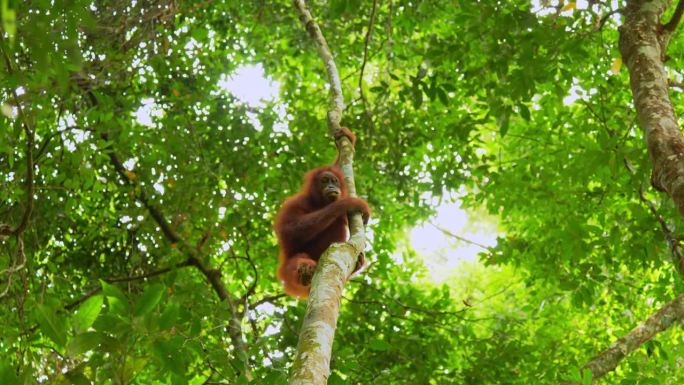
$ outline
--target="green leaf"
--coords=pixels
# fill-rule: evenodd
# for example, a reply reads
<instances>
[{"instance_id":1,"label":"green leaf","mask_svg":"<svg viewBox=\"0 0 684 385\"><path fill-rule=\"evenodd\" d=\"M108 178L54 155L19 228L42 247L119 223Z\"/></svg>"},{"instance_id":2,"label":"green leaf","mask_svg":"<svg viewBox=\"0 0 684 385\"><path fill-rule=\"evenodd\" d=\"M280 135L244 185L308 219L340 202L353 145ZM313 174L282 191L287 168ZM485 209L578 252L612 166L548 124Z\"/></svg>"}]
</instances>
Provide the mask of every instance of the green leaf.
<instances>
[{"instance_id":1,"label":"green leaf","mask_svg":"<svg viewBox=\"0 0 684 385\"><path fill-rule=\"evenodd\" d=\"M368 347L372 350L379 351L386 351L390 349L391 345L385 341L380 339L373 339L368 343Z\"/></svg>"},{"instance_id":2,"label":"green leaf","mask_svg":"<svg viewBox=\"0 0 684 385\"><path fill-rule=\"evenodd\" d=\"M16 375L15 370L8 362L0 362L0 384L18 384L20 380L18 376Z\"/></svg>"},{"instance_id":3,"label":"green leaf","mask_svg":"<svg viewBox=\"0 0 684 385\"><path fill-rule=\"evenodd\" d=\"M437 88L437 95L439 99L443 105L448 106L449 104L449 98L446 92L443 88Z\"/></svg>"},{"instance_id":4,"label":"green leaf","mask_svg":"<svg viewBox=\"0 0 684 385\"><path fill-rule=\"evenodd\" d=\"M107 297L114 297L119 299L124 302L128 302L126 295L117 287L106 282L102 280L100 280L102 286L103 292Z\"/></svg>"},{"instance_id":5,"label":"green leaf","mask_svg":"<svg viewBox=\"0 0 684 385\"><path fill-rule=\"evenodd\" d=\"M423 93L420 89L419 87L415 87L412 89L413 105L414 109L419 109L421 106L423 102Z\"/></svg>"},{"instance_id":6,"label":"green leaf","mask_svg":"<svg viewBox=\"0 0 684 385\"><path fill-rule=\"evenodd\" d=\"M583 385L591 385L593 380L593 373L591 370L587 369L584 369L582 375L582 381Z\"/></svg>"},{"instance_id":7,"label":"green leaf","mask_svg":"<svg viewBox=\"0 0 684 385\"><path fill-rule=\"evenodd\" d=\"M498 118L499 134L500 132L501 137L505 137L509 129L510 125L510 115L508 111L507 110L503 112L502 113Z\"/></svg>"},{"instance_id":8,"label":"green leaf","mask_svg":"<svg viewBox=\"0 0 684 385\"><path fill-rule=\"evenodd\" d=\"M155 284L147 287L136 303L134 310L134 316L139 317L148 313L155 307L160 300L165 290L165 286L159 284Z\"/></svg>"},{"instance_id":9,"label":"green leaf","mask_svg":"<svg viewBox=\"0 0 684 385\"><path fill-rule=\"evenodd\" d=\"M67 353L71 356L76 356L91 350L98 346L102 340L102 335L97 332L87 332L74 336L76 337L72 338L67 346Z\"/></svg>"},{"instance_id":10,"label":"green leaf","mask_svg":"<svg viewBox=\"0 0 684 385\"><path fill-rule=\"evenodd\" d=\"M103 290L103 294L107 297L108 303L111 311L117 314L124 315L128 314L128 300L123 292L117 287L113 285L107 283L101 280Z\"/></svg>"},{"instance_id":11,"label":"green leaf","mask_svg":"<svg viewBox=\"0 0 684 385\"><path fill-rule=\"evenodd\" d=\"M10 7L10 0L1 0L0 5L0 15L2 19L2 29L6 32L8 36L10 41L10 45L13 45L16 32L16 14L15 9Z\"/></svg>"},{"instance_id":12,"label":"green leaf","mask_svg":"<svg viewBox=\"0 0 684 385\"><path fill-rule=\"evenodd\" d=\"M531 117L530 111L529 110L527 106L523 104L519 104L518 106L521 117L527 121L530 121Z\"/></svg>"},{"instance_id":13,"label":"green leaf","mask_svg":"<svg viewBox=\"0 0 684 385\"><path fill-rule=\"evenodd\" d=\"M570 367L569 372L566 377L567 380L578 382L582 381L582 376L579 368L575 366L571 366L573 367Z\"/></svg>"},{"instance_id":14,"label":"green leaf","mask_svg":"<svg viewBox=\"0 0 684 385\"><path fill-rule=\"evenodd\" d=\"M65 374L66 379L73 385L90 385L92 384L90 380L83 374L81 370L76 370L78 371L70 371L66 373Z\"/></svg>"},{"instance_id":15,"label":"green leaf","mask_svg":"<svg viewBox=\"0 0 684 385\"><path fill-rule=\"evenodd\" d=\"M164 330L171 328L175 323L180 313L180 306L174 303L167 306L164 310L160 318L159 323L159 329Z\"/></svg>"},{"instance_id":16,"label":"green leaf","mask_svg":"<svg viewBox=\"0 0 684 385\"><path fill-rule=\"evenodd\" d=\"M88 299L82 304L79 307L74 316L74 326L77 332L81 332L87 330L92 325L99 315L102 308L104 297L101 295L97 295Z\"/></svg>"},{"instance_id":17,"label":"green leaf","mask_svg":"<svg viewBox=\"0 0 684 385\"><path fill-rule=\"evenodd\" d=\"M275 385L286 384L288 381L287 375L282 372L273 370L268 373L264 379L264 385ZM332 385L331 380L335 374L334 372L330 378L328 382L329 385Z\"/></svg>"},{"instance_id":18,"label":"green leaf","mask_svg":"<svg viewBox=\"0 0 684 385\"><path fill-rule=\"evenodd\" d=\"M67 336L67 325L66 320L58 315L50 308L42 304L39 304L36 309L36 317L41 331L49 338L59 346L61 347L66 344Z\"/></svg>"},{"instance_id":19,"label":"green leaf","mask_svg":"<svg viewBox=\"0 0 684 385\"><path fill-rule=\"evenodd\" d=\"M344 385L347 383L335 372L333 372L330 376L327 383L329 385Z\"/></svg>"}]
</instances>

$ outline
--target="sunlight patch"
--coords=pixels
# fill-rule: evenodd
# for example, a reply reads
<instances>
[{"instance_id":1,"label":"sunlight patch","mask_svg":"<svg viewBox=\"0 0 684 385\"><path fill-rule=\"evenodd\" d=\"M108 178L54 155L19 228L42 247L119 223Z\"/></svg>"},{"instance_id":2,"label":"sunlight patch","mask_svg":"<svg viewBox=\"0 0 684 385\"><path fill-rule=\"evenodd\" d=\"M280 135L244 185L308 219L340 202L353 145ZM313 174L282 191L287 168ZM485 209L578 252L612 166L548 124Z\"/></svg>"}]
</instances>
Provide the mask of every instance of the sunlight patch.
<instances>
[{"instance_id":1,"label":"sunlight patch","mask_svg":"<svg viewBox=\"0 0 684 385\"><path fill-rule=\"evenodd\" d=\"M222 75L218 83L219 88L224 91L229 92L241 101L251 107L258 108L263 107L266 101L272 101L278 96L280 88L280 82L269 80L266 76L262 64L250 64L237 68L232 75Z\"/></svg>"},{"instance_id":2,"label":"sunlight patch","mask_svg":"<svg viewBox=\"0 0 684 385\"><path fill-rule=\"evenodd\" d=\"M443 203L437 209L437 215L427 222L412 229L410 234L411 244L415 251L423 257L425 266L428 270L434 282L442 282L453 276L457 271L462 262L469 262L476 261L479 253L484 252L486 247L491 247L495 245L497 236L495 220L491 217L480 219L461 208L458 203Z\"/></svg>"},{"instance_id":3,"label":"sunlight patch","mask_svg":"<svg viewBox=\"0 0 684 385\"><path fill-rule=\"evenodd\" d=\"M141 100L142 105L134 114L138 123L142 125L150 127L154 127L155 125L152 118L157 118L163 116L163 110L158 106L153 98L145 98Z\"/></svg>"}]
</instances>

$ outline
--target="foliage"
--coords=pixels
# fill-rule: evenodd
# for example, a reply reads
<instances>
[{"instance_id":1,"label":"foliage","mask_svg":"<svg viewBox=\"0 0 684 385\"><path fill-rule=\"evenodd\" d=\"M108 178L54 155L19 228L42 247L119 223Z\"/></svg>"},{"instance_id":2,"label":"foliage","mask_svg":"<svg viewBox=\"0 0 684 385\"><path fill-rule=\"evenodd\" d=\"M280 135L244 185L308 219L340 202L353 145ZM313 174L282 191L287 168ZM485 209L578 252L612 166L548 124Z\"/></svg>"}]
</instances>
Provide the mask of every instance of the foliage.
<instances>
[{"instance_id":1,"label":"foliage","mask_svg":"<svg viewBox=\"0 0 684 385\"><path fill-rule=\"evenodd\" d=\"M0 223L17 227L28 206L26 141L33 131L34 206L24 234L0 239L2 270L0 290L8 289L0 307L0 384L169 384L246 383L245 364L257 384L285 383L305 305L283 297L275 275L277 250L271 222L281 200L298 189L304 171L335 159L325 125L327 82L322 64L288 1L22 1L2 1L0 106ZM672 263L663 225L678 235L682 223L668 199L649 188L650 166L634 114L627 72L619 68L617 45L619 14L599 1L589 9L532 6L528 1L487 2L431 0L378 2L366 57L364 51L372 1L309 1L336 57L348 103L343 122L358 135L355 170L357 187L373 208L368 274L348 284L336 335L330 384L551 384L582 376L579 367L684 289ZM407 238L407 230L430 217L435 209L430 198L458 192L466 209L485 209L499 219L501 235L496 246L480 254L482 263L464 264L458 276L443 284L433 284ZM636 384L674 384L683 381L681 330L669 330L627 358L605 383ZM279 98L256 107L242 102L219 85L239 67L259 62L280 86ZM666 63L677 77L684 46L676 34ZM241 353L230 332L236 316L248 350ZM214 268L237 308L216 294ZM154 213L160 213L181 242L166 235ZM150 123L136 118L144 105L153 111ZM682 105L681 94L673 90L674 106ZM187 260L196 254L205 271ZM117 171L115 158L126 168Z\"/></svg>"}]
</instances>

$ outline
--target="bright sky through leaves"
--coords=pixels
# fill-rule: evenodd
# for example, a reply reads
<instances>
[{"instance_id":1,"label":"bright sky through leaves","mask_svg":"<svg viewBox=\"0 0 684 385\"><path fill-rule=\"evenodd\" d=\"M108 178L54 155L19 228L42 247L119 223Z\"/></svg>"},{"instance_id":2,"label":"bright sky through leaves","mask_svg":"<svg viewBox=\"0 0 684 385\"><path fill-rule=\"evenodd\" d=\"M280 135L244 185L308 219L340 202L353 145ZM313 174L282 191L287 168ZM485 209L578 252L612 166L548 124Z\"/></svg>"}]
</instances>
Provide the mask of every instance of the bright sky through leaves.
<instances>
[{"instance_id":1,"label":"bright sky through leaves","mask_svg":"<svg viewBox=\"0 0 684 385\"><path fill-rule=\"evenodd\" d=\"M227 76L223 76L219 81L218 86L222 89L228 91L240 100L251 107L262 107L265 101L273 100L278 96L279 88L279 82L275 81L271 81L266 78L262 64L250 64L237 68L233 74Z\"/></svg>"}]
</instances>

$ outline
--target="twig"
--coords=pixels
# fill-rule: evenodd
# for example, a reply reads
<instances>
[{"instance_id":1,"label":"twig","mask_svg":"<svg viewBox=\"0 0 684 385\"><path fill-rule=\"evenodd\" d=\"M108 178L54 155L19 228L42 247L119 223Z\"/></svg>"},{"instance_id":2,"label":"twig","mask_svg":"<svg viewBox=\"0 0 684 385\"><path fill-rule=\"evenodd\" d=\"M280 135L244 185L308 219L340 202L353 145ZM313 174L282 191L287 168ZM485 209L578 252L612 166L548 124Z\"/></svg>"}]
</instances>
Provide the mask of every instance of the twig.
<instances>
[{"instance_id":1,"label":"twig","mask_svg":"<svg viewBox=\"0 0 684 385\"><path fill-rule=\"evenodd\" d=\"M597 29L598 31L602 30L607 21L611 18L610 17L617 13L621 13L623 10L622 8L619 8L612 10L603 15L600 20Z\"/></svg>"},{"instance_id":2,"label":"twig","mask_svg":"<svg viewBox=\"0 0 684 385\"><path fill-rule=\"evenodd\" d=\"M476 242L455 234L454 234L448 230L441 227L437 225L432 222L427 222L431 225L444 234L448 236L459 240L468 244L470 244L481 248L485 250L489 250L490 248L491 247Z\"/></svg>"},{"instance_id":3,"label":"twig","mask_svg":"<svg viewBox=\"0 0 684 385\"><path fill-rule=\"evenodd\" d=\"M286 297L286 294L280 294L268 296L267 296L251 304L251 308L253 309L260 305L264 303L270 302L274 302L276 300Z\"/></svg>"},{"instance_id":4,"label":"twig","mask_svg":"<svg viewBox=\"0 0 684 385\"><path fill-rule=\"evenodd\" d=\"M679 0L673 15L669 22L663 26L663 33L668 35L672 35L676 29L684 13L684 0Z\"/></svg>"},{"instance_id":5,"label":"twig","mask_svg":"<svg viewBox=\"0 0 684 385\"><path fill-rule=\"evenodd\" d=\"M144 274L127 277L107 278L102 280L108 283L114 283L129 282L148 279L153 277L158 276L176 269L187 267L192 265L189 259L173 266L164 268ZM91 297L99 293L102 289L100 286L91 290L81 297L63 306L64 310L70 310L76 307Z\"/></svg>"},{"instance_id":6,"label":"twig","mask_svg":"<svg viewBox=\"0 0 684 385\"><path fill-rule=\"evenodd\" d=\"M60 130L56 131L46 137L43 141L39 148L38 152L36 153L34 161L38 163L41 157L44 153L51 140L60 135L66 132L76 129L82 129L78 126L70 126Z\"/></svg>"},{"instance_id":7,"label":"twig","mask_svg":"<svg viewBox=\"0 0 684 385\"><path fill-rule=\"evenodd\" d=\"M26 137L26 166L27 170L26 181L26 191L27 195L26 202L26 206L20 224L10 232L17 237L24 231L28 224L31 213L33 209L34 181L34 165L33 161L34 131L31 127L24 112L15 89L12 89L12 95L18 110L18 114L22 122ZM8 73L13 74L13 69L10 59L5 50L0 45Z\"/></svg>"},{"instance_id":8,"label":"twig","mask_svg":"<svg viewBox=\"0 0 684 385\"><path fill-rule=\"evenodd\" d=\"M409 310L418 313L427 314L433 316L438 316L451 315L463 318L462 314L468 311L468 307L454 311L434 311L429 309L405 304L396 298L386 293L380 289L366 282L354 280L350 282L361 284L364 287L374 290L387 299L379 303L384 306L388 306L388 301L392 301L405 310ZM346 298L345 299L351 302L355 302L359 303L363 300L353 300ZM367 303L373 303L376 301L365 301Z\"/></svg>"},{"instance_id":9,"label":"twig","mask_svg":"<svg viewBox=\"0 0 684 385\"><path fill-rule=\"evenodd\" d=\"M668 84L670 87L677 88L681 90L684 90L684 83L680 82L670 79L668 79Z\"/></svg>"},{"instance_id":10,"label":"twig","mask_svg":"<svg viewBox=\"0 0 684 385\"><path fill-rule=\"evenodd\" d=\"M364 43L363 59L360 71L359 82L358 86L361 99L363 103L365 113L374 132L375 130L374 123L372 114L368 108L368 101L365 95L363 86L365 66L366 66L368 59L368 52L374 26L376 16L377 8L377 0L373 0L372 7Z\"/></svg>"},{"instance_id":11,"label":"twig","mask_svg":"<svg viewBox=\"0 0 684 385\"><path fill-rule=\"evenodd\" d=\"M238 302L244 305L244 311L246 311L248 307L248 298L252 296L255 293L259 278L258 270L250 254L250 244L249 240L242 227L238 228L238 230L241 233L245 243L245 257L241 257L237 256L232 248L231 249L232 254L235 259L242 259L247 261L250 265L254 274L254 278L250 286L246 288L246 292L238 300Z\"/></svg>"},{"instance_id":12,"label":"twig","mask_svg":"<svg viewBox=\"0 0 684 385\"><path fill-rule=\"evenodd\" d=\"M389 80L392 69L391 66L394 53L393 48L393 16L394 8L392 0L388 0L388 13L387 22L385 28L385 33L387 37L387 42L386 46L387 52L387 58L386 75Z\"/></svg>"},{"instance_id":13,"label":"twig","mask_svg":"<svg viewBox=\"0 0 684 385\"><path fill-rule=\"evenodd\" d=\"M8 278L6 287L0 294L0 298L4 297L10 290L12 283L12 276L17 272L24 268L26 260L24 249L23 232L27 228L34 205L34 168L33 153L35 137L35 130L29 123L15 89L13 88L11 92L18 110L18 114L23 126L26 137L26 179L25 183L26 187L26 203L20 223L12 230L10 225L0 224L0 239L10 235L14 235L16 242L16 259L10 268L3 270L0 274L6 274ZM11 61L4 48L0 45L8 73L12 74L13 72Z\"/></svg>"},{"instance_id":14,"label":"twig","mask_svg":"<svg viewBox=\"0 0 684 385\"><path fill-rule=\"evenodd\" d=\"M670 229L662 215L659 214L658 211L653 202L646 198L643 186L640 186L639 191L639 198L647 207L651 213L657 220L665 237L671 252L673 261L680 274L684 274L684 254L682 251L679 240L671 229Z\"/></svg>"},{"instance_id":15,"label":"twig","mask_svg":"<svg viewBox=\"0 0 684 385\"><path fill-rule=\"evenodd\" d=\"M304 0L294 0L294 5L299 14L300 21L304 24L305 28L314 42L318 52L325 65L330 85L331 96L330 109L328 113L328 123L332 136L341 128L340 123L342 112L345 107L341 83L338 70L333 56L325 38L306 5Z\"/></svg>"}]
</instances>

